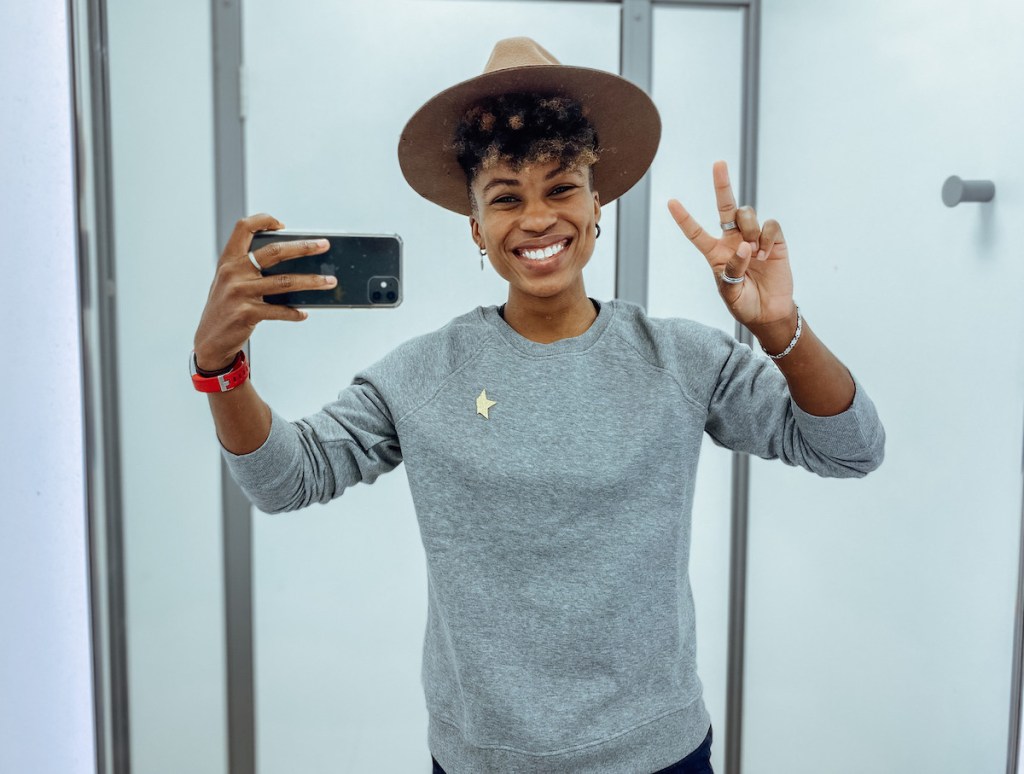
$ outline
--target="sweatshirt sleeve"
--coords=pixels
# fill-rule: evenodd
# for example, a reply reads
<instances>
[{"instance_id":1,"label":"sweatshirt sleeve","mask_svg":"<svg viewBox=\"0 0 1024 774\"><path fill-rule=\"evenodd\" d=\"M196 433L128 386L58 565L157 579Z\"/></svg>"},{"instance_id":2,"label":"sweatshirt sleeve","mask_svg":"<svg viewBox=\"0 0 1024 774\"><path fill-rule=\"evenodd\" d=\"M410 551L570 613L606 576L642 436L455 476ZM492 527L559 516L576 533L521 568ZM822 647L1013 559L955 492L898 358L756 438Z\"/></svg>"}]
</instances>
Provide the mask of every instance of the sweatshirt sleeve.
<instances>
[{"instance_id":1,"label":"sweatshirt sleeve","mask_svg":"<svg viewBox=\"0 0 1024 774\"><path fill-rule=\"evenodd\" d=\"M770 360L754 353L750 347L733 340L709 403L706 430L715 443L737 451L747 452L766 459L780 459L787 464L799 466L824 477L861 477L880 466L884 456L885 432L872 402L856 379L854 401L846 411L831 417L814 416L800 409L791 398L785 378Z\"/></svg>"},{"instance_id":2,"label":"sweatshirt sleeve","mask_svg":"<svg viewBox=\"0 0 1024 774\"><path fill-rule=\"evenodd\" d=\"M318 412L295 422L289 422L273 412L270 434L262 446L249 454L236 455L222 448L222 453L235 480L257 508L268 513L296 510L314 502L325 503L341 495L346 488L360 482L372 483L382 474L395 468L402 460L401 449L391 414L385 402L370 383L357 379L337 399Z\"/></svg>"}]
</instances>

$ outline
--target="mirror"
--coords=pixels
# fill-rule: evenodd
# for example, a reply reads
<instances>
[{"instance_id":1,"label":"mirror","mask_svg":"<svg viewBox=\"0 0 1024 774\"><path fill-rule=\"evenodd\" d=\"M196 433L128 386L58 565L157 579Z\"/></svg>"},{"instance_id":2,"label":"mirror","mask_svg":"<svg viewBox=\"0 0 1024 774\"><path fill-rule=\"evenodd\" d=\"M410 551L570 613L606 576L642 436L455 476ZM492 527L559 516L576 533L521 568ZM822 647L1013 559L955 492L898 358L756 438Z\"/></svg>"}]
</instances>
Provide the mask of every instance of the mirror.
<instances>
[{"instance_id":1,"label":"mirror","mask_svg":"<svg viewBox=\"0 0 1024 774\"><path fill-rule=\"evenodd\" d=\"M793 246L798 296L812 326L851 367L878 405L890 437L887 463L864 482L821 481L773 463L752 462L743 744L744 771L851 771L865 740L897 770L999 770L1005 762L1021 512L1020 444L1024 426L1024 311L1017 297L1024 275L1012 241L1012 192L1022 166L1015 134L1024 106L1006 96L1006 73L1022 73L1024 10L995 0L934 11L921 0L871 1L848 7L777 0L763 8L757 189L759 213L780 219ZM132 762L137 771L227 771L222 513L218 453L205 401L187 387L183 367L217 255L209 6L106 3L109 58L128 675ZM490 271L481 272L465 221L419 199L400 177L393 150L404 120L433 92L478 73L497 37L532 34L566 62L617 71L621 21L618 3L475 0L280 4L251 0L244 4L246 191L250 211L269 210L292 226L401 233L406 242L406 301L397 311L321 311L301 326L263 326L252 343L253 379L282 416L299 417L331 399L355 372L401 342L479 304L501 303L504 287ZM428 771L419 665L425 607L423 554L402 469L333 503L286 517L252 516L256 750L261 771L357 770L384 749L392 771ZM665 119L665 139L652 175L650 311L729 327L704 268L661 210L668 194L683 198L703 223L715 222L709 163L739 156L741 11L663 5L654 7L653 92ZM704 457L694 516L693 581L698 603L699 663L718 740L724 740L731 459L711 448ZM615 211L606 210L587 288L597 298L614 296ZM943 179L951 174L997 181L991 205L946 209L938 195ZM792 768L797 728L804 761Z\"/></svg>"}]
</instances>

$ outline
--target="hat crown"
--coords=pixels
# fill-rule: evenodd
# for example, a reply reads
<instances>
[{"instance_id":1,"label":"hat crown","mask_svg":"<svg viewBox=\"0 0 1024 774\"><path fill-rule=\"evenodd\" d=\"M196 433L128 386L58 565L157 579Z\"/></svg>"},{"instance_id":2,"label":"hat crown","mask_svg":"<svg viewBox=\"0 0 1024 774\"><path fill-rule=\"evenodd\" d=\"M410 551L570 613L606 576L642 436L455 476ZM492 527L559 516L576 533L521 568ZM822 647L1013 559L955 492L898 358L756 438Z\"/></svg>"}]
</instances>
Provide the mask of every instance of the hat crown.
<instances>
[{"instance_id":1,"label":"hat crown","mask_svg":"<svg viewBox=\"0 0 1024 774\"><path fill-rule=\"evenodd\" d=\"M557 65L561 64L553 55L529 37L512 37L497 42L484 69L484 74L511 68L544 65Z\"/></svg>"}]
</instances>

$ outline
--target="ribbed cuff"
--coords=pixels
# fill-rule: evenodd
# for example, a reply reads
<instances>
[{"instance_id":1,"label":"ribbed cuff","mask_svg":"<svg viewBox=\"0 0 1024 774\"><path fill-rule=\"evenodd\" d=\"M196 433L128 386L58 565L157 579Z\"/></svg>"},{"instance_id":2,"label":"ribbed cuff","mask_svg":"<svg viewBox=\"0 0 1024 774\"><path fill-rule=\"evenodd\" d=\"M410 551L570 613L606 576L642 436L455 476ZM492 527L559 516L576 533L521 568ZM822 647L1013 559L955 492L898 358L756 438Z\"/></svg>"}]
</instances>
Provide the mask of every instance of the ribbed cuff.
<instances>
[{"instance_id":1,"label":"ribbed cuff","mask_svg":"<svg viewBox=\"0 0 1024 774\"><path fill-rule=\"evenodd\" d=\"M826 455L847 460L852 454L880 449L884 442L884 432L873 403L855 379L855 393L853 402L847 410L837 415L825 417L809 414L792 401L794 415L802 435L813 448Z\"/></svg>"}]
</instances>

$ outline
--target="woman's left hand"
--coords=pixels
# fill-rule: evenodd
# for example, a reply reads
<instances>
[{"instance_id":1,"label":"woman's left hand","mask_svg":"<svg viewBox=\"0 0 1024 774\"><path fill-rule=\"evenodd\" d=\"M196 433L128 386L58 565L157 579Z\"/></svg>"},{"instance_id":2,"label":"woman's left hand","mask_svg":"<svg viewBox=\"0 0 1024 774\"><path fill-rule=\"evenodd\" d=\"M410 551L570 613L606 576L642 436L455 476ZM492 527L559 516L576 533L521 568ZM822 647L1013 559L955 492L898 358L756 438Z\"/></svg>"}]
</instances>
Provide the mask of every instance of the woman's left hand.
<instances>
[{"instance_id":1,"label":"woman's left hand","mask_svg":"<svg viewBox=\"0 0 1024 774\"><path fill-rule=\"evenodd\" d=\"M780 226L776 220L768 220L761 226L752 207L737 208L726 163L720 160L713 165L713 176L721 224L735 223L737 228L723 231L722 237L716 238L702 228L677 199L670 200L668 208L681 230L705 257L714 274L720 294L735 319L750 328L768 325L794 316L793 285L787 246ZM723 270L731 278L745 277L743 283L731 284L722 279Z\"/></svg>"}]
</instances>

